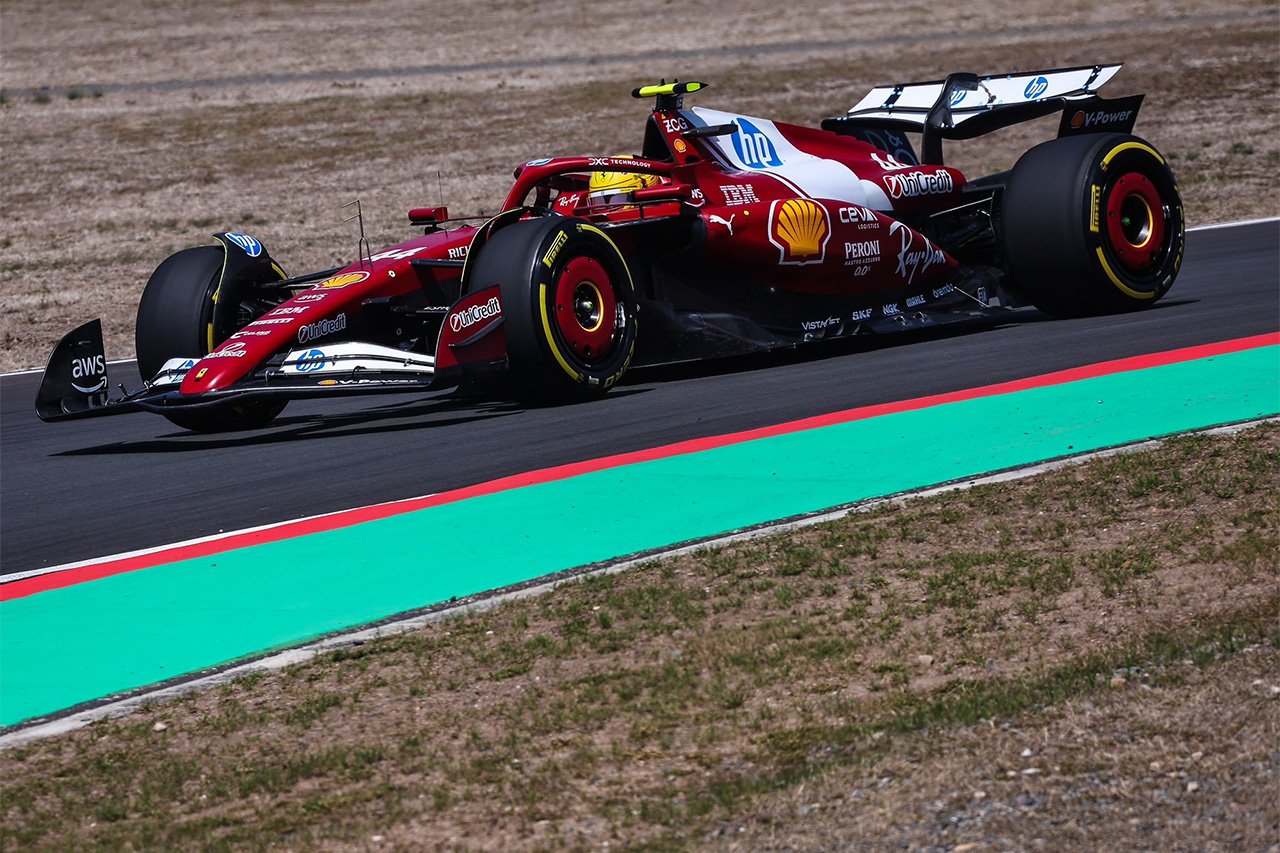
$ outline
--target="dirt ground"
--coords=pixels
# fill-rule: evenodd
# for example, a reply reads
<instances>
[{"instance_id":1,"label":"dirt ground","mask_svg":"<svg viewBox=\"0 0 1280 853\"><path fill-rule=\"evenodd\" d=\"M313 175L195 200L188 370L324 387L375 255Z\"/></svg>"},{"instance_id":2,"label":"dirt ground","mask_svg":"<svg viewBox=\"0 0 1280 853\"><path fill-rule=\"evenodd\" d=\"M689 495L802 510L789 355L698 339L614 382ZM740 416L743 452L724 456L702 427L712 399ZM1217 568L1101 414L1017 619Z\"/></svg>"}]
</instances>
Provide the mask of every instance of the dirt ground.
<instances>
[{"instance_id":1,"label":"dirt ground","mask_svg":"<svg viewBox=\"0 0 1280 853\"><path fill-rule=\"evenodd\" d=\"M374 849L650 848L1008 850L1113 849L1280 850L1280 658L1276 654L1278 438L1274 429L1239 444L1186 443L1170 460L1000 489L889 514L852 529L664 565L434 629L398 642L194 696L49 742L0 753L0 847ZM149 273L165 256L225 228L251 231L294 273L352 258L357 237L341 206L360 197L374 246L407 238L407 208L446 202L454 213L493 212L517 163L544 154L634 152L647 106L627 96L633 85L677 76L713 84L697 103L806 123L843 112L873 84L1109 61L1128 63L1104 94L1148 93L1137 130L1170 156L1193 225L1279 214L1280 18L1275 0L1063 4L1026 0L974 4L825 2L803 4L630 2L421 4L123 0L110 4L8 0L0 9L0 151L6 219L0 230L0 370L39 367L60 335L85 318L103 317L109 358L131 355L134 306ZM1004 168L1051 129L1039 124L947 150L972 175ZM973 532L949 551L912 537L941 523Z\"/></svg>"},{"instance_id":2,"label":"dirt ground","mask_svg":"<svg viewBox=\"0 0 1280 853\"><path fill-rule=\"evenodd\" d=\"M134 310L148 275L163 258L224 228L251 231L294 274L346 262L356 254L356 234L341 205L359 197L375 247L411 237L404 214L411 207L445 202L455 214L492 212L505 194L512 166L537 155L636 151L646 107L627 96L633 85L662 78L703 79L713 86L698 102L802 123L841 113L875 84L939 78L952 70L995 72L1111 61L1128 63L1106 94L1149 93L1137 130L1168 154L1179 176L1191 225L1280 214L1275 180L1279 163L1275 0L1075 5L1004 0L983 5L807 3L803 15L762 0L728 4L679 4L662 0L559 4L481 2L427 7L407 0L375 3L153 2L130 0L87 8L82 3L13 0L0 8L0 125L5 223L0 232L0 370L42 366L56 339L78 322L102 316L110 359L132 355ZM1007 167L1026 146L1054 132L1044 121L949 149L950 160L975 175Z\"/></svg>"},{"instance_id":3,"label":"dirt ground","mask_svg":"<svg viewBox=\"0 0 1280 853\"><path fill-rule=\"evenodd\" d=\"M731 545L561 586L548 594L337 651L306 663L197 692L53 739L0 751L0 840L7 849L420 849L1035 850L1275 850L1280 842L1280 576L1280 426L1273 424L1228 437L1178 439L1157 452L1117 456L1025 480L888 506L790 534Z\"/></svg>"}]
</instances>

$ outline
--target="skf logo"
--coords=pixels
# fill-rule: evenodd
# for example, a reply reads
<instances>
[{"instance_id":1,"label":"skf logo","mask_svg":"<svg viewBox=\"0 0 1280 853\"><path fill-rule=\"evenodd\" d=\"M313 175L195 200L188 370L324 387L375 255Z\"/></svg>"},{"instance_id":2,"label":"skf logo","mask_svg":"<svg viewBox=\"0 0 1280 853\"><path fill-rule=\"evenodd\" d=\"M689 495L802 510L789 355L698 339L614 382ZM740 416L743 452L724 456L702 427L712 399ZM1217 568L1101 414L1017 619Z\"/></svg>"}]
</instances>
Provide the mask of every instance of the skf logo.
<instances>
[{"instance_id":1,"label":"skf logo","mask_svg":"<svg viewBox=\"0 0 1280 853\"><path fill-rule=\"evenodd\" d=\"M780 250L779 264L802 266L814 263L822 263L825 257L825 249L830 237L831 229L828 211L816 202L806 199L789 199L785 201L774 201L770 208L769 241Z\"/></svg>"},{"instance_id":2,"label":"skf logo","mask_svg":"<svg viewBox=\"0 0 1280 853\"><path fill-rule=\"evenodd\" d=\"M1033 100L1040 97L1047 91L1049 84L1047 80L1044 76L1038 76L1029 82L1024 91L1024 97L1028 100Z\"/></svg>"},{"instance_id":3,"label":"skf logo","mask_svg":"<svg viewBox=\"0 0 1280 853\"><path fill-rule=\"evenodd\" d=\"M337 274L321 282L317 287L325 289L335 289L345 287L365 280L369 277L369 273L364 271Z\"/></svg>"}]
</instances>

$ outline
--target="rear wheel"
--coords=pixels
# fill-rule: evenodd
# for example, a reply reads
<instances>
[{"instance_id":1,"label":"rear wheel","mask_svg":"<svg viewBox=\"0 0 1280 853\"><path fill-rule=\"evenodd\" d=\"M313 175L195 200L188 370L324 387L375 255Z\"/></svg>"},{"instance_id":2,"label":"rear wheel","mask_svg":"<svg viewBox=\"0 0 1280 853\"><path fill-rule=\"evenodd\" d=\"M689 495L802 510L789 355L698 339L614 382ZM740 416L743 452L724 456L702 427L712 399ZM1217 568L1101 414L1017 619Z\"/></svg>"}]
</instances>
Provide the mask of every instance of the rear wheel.
<instances>
[{"instance_id":1,"label":"rear wheel","mask_svg":"<svg viewBox=\"0 0 1280 853\"><path fill-rule=\"evenodd\" d=\"M141 375L148 380L171 358L199 357L207 354L234 332L271 307L255 299L255 281L223 281L225 249L221 246L203 246L180 251L162 262L149 279L139 304L135 330L135 345ZM212 409L164 413L165 417L177 426L194 431L211 432L258 428L272 421L286 407L284 402L231 402Z\"/></svg>"},{"instance_id":2,"label":"rear wheel","mask_svg":"<svg viewBox=\"0 0 1280 853\"><path fill-rule=\"evenodd\" d=\"M625 259L609 237L591 224L558 216L519 222L496 231L480 250L469 273L470 291L499 284L509 362L518 397L536 402L558 402L587 399L602 395L623 376L634 354L637 336L633 287Z\"/></svg>"},{"instance_id":3,"label":"rear wheel","mask_svg":"<svg viewBox=\"0 0 1280 853\"><path fill-rule=\"evenodd\" d=\"M1184 246L1183 208L1176 182L1163 157L1144 140L1125 134L1093 134L1053 140L1030 149L1016 164L1004 194L1002 219L1004 251L1012 284L1039 308L1055 315L1074 316L1132 310L1151 306L1170 288L1179 270Z\"/></svg>"}]
</instances>

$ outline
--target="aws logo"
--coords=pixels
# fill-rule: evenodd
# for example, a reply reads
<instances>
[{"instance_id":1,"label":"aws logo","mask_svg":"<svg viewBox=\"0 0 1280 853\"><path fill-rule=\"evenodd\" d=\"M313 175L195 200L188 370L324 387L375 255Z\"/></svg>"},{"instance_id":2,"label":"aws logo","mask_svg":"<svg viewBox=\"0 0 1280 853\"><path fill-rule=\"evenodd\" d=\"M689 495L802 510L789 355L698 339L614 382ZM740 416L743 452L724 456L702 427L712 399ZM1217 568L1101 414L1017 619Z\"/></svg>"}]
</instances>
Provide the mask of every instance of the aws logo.
<instances>
[{"instance_id":1,"label":"aws logo","mask_svg":"<svg viewBox=\"0 0 1280 853\"><path fill-rule=\"evenodd\" d=\"M93 394L105 390L107 386L107 380L105 368L105 358L103 354L81 358L79 357L71 359L72 387L77 391L84 394ZM87 387L76 382L85 380L98 380Z\"/></svg>"},{"instance_id":2,"label":"aws logo","mask_svg":"<svg viewBox=\"0 0 1280 853\"><path fill-rule=\"evenodd\" d=\"M782 162L772 142L767 135L751 122L742 118L737 118L738 129L732 137L734 149L740 161L748 167L757 169L782 166Z\"/></svg>"},{"instance_id":3,"label":"aws logo","mask_svg":"<svg viewBox=\"0 0 1280 853\"><path fill-rule=\"evenodd\" d=\"M816 263L822 263L825 257L825 249L830 237L831 229L828 212L823 206L809 199L792 198L785 201L773 201L770 212L769 240L780 252L779 264L800 266Z\"/></svg>"}]
</instances>

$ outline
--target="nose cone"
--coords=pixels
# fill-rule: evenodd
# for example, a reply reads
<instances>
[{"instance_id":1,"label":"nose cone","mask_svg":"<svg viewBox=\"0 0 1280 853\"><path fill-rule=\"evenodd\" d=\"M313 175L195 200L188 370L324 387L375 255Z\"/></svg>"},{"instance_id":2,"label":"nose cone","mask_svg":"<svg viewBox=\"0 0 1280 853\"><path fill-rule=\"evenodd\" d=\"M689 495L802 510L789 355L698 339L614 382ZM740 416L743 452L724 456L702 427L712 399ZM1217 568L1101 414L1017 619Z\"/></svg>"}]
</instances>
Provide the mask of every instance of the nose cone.
<instances>
[{"instance_id":1,"label":"nose cone","mask_svg":"<svg viewBox=\"0 0 1280 853\"><path fill-rule=\"evenodd\" d=\"M180 387L181 392L185 394L195 394L224 388L237 381L252 370L261 361L251 350L248 341L233 336L202 359L187 372Z\"/></svg>"}]
</instances>

